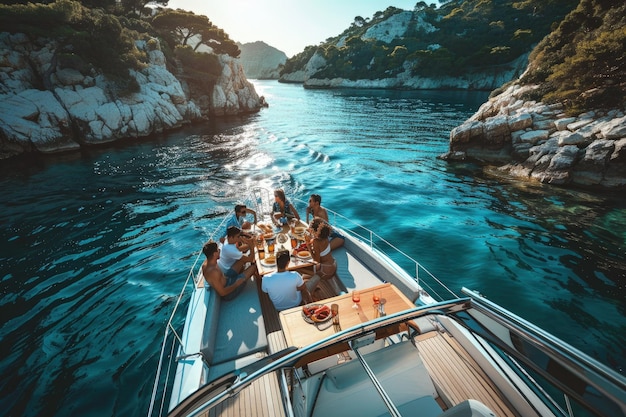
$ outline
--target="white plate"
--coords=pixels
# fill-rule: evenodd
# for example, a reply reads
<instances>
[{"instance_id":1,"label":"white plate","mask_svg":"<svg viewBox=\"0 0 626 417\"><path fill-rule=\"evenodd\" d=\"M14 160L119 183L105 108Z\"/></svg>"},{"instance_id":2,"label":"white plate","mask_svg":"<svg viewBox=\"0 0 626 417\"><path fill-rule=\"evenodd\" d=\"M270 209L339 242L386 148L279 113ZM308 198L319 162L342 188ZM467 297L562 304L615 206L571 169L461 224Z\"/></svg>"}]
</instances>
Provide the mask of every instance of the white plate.
<instances>
[{"instance_id":1,"label":"white plate","mask_svg":"<svg viewBox=\"0 0 626 417\"><path fill-rule=\"evenodd\" d=\"M301 226L297 226L295 227L294 228L294 235L304 235L307 229L307 227Z\"/></svg>"},{"instance_id":2,"label":"white plate","mask_svg":"<svg viewBox=\"0 0 626 417\"><path fill-rule=\"evenodd\" d=\"M276 261L275 258L273 263L271 263L267 262L266 259L259 260L263 266L270 267L275 267L276 265Z\"/></svg>"},{"instance_id":3,"label":"white plate","mask_svg":"<svg viewBox=\"0 0 626 417\"><path fill-rule=\"evenodd\" d=\"M302 310L301 313L302 317L307 323L312 324L320 324L328 322L328 320L332 319L332 314L328 314L327 318L321 321L316 322L311 319L311 318L306 316ZM325 305L323 304L309 304L306 306L315 307L321 307Z\"/></svg>"}]
</instances>

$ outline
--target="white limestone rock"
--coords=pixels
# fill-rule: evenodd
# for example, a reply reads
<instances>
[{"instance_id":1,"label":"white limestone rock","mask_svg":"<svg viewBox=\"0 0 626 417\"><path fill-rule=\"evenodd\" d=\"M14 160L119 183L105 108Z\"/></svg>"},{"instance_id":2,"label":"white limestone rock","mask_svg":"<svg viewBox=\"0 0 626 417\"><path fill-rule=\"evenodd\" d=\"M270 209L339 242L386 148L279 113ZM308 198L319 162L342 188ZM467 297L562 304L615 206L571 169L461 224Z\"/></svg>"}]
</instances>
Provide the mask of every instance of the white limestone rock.
<instances>
[{"instance_id":1,"label":"white limestone rock","mask_svg":"<svg viewBox=\"0 0 626 417\"><path fill-rule=\"evenodd\" d=\"M550 164L547 170L554 171L563 171L571 169L577 159L579 151L578 147L573 145L560 146L556 153L551 159Z\"/></svg>"},{"instance_id":2,"label":"white limestone rock","mask_svg":"<svg viewBox=\"0 0 626 417\"><path fill-rule=\"evenodd\" d=\"M392 15L387 19L368 28L362 37L364 39L375 39L387 43L391 43L394 39L403 37L406 32L413 17L413 13L410 11L405 11ZM437 30L432 25L426 24L422 19L422 27L424 27L427 32Z\"/></svg>"},{"instance_id":3,"label":"white limestone rock","mask_svg":"<svg viewBox=\"0 0 626 417\"><path fill-rule=\"evenodd\" d=\"M559 146L578 145L582 145L586 140L584 136L577 132L571 132L567 131L560 135L558 139Z\"/></svg>"},{"instance_id":4,"label":"white limestone rock","mask_svg":"<svg viewBox=\"0 0 626 417\"><path fill-rule=\"evenodd\" d=\"M611 119L602 125L599 130L603 138L608 139L620 139L626 137L626 116L622 116L622 117Z\"/></svg>"},{"instance_id":5,"label":"white limestone rock","mask_svg":"<svg viewBox=\"0 0 626 417\"><path fill-rule=\"evenodd\" d=\"M130 75L136 79L139 85L139 92L120 97L114 97L115 86L101 74L85 75L76 70L68 68L52 70L49 79L39 80L40 75L48 71L58 46L55 41L41 38L33 41L21 34L0 33L0 142L0 159L35 149L44 152L52 152L78 148L81 143L90 144L143 136L177 127L185 123L208 116L197 103L188 98L180 81L167 70L165 56L158 48L158 41L137 41L136 45L146 50L150 63L140 71L131 71ZM246 80L241 66L228 57L220 57L225 68L216 88L224 92L223 108L215 108L215 114L240 114L258 110L261 106L253 85ZM51 90L41 90L41 85L50 86Z\"/></svg>"},{"instance_id":6,"label":"white limestone rock","mask_svg":"<svg viewBox=\"0 0 626 417\"><path fill-rule=\"evenodd\" d=\"M517 114L513 116L509 117L508 121L509 125L509 130L513 132L513 131L517 131L525 129L531 127L533 124L533 120L530 114L526 113L520 113L522 114Z\"/></svg>"},{"instance_id":7,"label":"white limestone rock","mask_svg":"<svg viewBox=\"0 0 626 417\"><path fill-rule=\"evenodd\" d=\"M451 132L449 153L443 158L458 152L482 162L500 163L501 155L497 155L498 159L484 159L489 155L483 152L484 146L492 146L502 140L502 131L495 131L495 137L489 137L490 130L484 129L482 135L469 140L470 123L479 124L500 115L507 115L511 129L509 147L505 139L502 143L502 150L510 149L509 162L505 161L501 168L512 175L552 184L581 186L626 187L626 118L621 110L587 112L576 117L566 117L562 104L546 104L520 100L520 96L537 86L511 84L504 92L485 103L464 123ZM531 119L534 124L522 128L516 123ZM523 163L511 163L520 159ZM492 149L494 155L498 150Z\"/></svg>"},{"instance_id":8,"label":"white limestone rock","mask_svg":"<svg viewBox=\"0 0 626 417\"><path fill-rule=\"evenodd\" d=\"M223 66L222 73L218 79L211 96L211 110L214 115L230 115L255 111L259 109L261 105L261 101L252 84L246 79L243 68L238 60L228 56L220 55L220 61Z\"/></svg>"},{"instance_id":9,"label":"white limestone rock","mask_svg":"<svg viewBox=\"0 0 626 417\"><path fill-rule=\"evenodd\" d=\"M568 117L566 118L561 118L554 121L555 126L557 130L561 131L569 129L566 127L577 120L576 119L575 117Z\"/></svg>"},{"instance_id":10,"label":"white limestone rock","mask_svg":"<svg viewBox=\"0 0 626 417\"><path fill-rule=\"evenodd\" d=\"M523 133L520 137L520 141L523 142L534 144L538 143L540 141L545 140L549 137L550 133L548 130L534 130Z\"/></svg>"}]
</instances>

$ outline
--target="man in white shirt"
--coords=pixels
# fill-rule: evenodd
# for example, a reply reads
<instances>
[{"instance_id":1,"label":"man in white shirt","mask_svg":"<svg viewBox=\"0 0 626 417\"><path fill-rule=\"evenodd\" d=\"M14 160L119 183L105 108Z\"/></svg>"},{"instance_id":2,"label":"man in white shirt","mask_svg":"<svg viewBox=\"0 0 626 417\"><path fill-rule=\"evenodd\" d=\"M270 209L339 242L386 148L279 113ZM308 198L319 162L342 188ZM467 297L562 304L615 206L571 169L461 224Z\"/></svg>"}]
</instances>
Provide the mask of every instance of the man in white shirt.
<instances>
[{"instance_id":1,"label":"man in white shirt","mask_svg":"<svg viewBox=\"0 0 626 417\"><path fill-rule=\"evenodd\" d=\"M257 273L255 258L255 250L256 246L253 239L249 239L241 237L241 229L235 226L228 227L226 241L222 246L220 255L217 264L223 272L226 277L229 278L243 274L247 278ZM238 243L242 242L245 243L248 250L247 254L243 253ZM246 268L245 267L248 263L252 264Z\"/></svg>"},{"instance_id":2,"label":"man in white shirt","mask_svg":"<svg viewBox=\"0 0 626 417\"><path fill-rule=\"evenodd\" d=\"M314 275L305 282L301 275L297 272L293 271L287 271L286 268L289 263L290 257L289 252L283 251L278 253L276 258L277 272L264 276L262 280L261 289L266 292L277 310L280 311L300 305L303 299L307 303L312 302L311 294L320 282L320 276Z\"/></svg>"}]
</instances>

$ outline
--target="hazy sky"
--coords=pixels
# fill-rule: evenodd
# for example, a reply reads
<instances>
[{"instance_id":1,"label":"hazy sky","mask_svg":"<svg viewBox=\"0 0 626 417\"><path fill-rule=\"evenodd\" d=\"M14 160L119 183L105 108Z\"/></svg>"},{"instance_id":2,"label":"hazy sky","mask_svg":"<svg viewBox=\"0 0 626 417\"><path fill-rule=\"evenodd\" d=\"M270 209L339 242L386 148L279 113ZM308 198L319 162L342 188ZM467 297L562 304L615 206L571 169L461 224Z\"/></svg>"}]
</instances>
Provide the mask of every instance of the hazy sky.
<instances>
[{"instance_id":1,"label":"hazy sky","mask_svg":"<svg viewBox=\"0 0 626 417\"><path fill-rule=\"evenodd\" d=\"M350 26L356 16L370 18L378 11L384 11L387 7L392 6L411 11L418 0L169 0L168 7L175 9L179 8L207 16L213 24L225 30L232 40L243 43L262 41L286 53L290 57L300 52L308 45L317 45L330 37L336 36ZM433 0L425 3L439 3Z\"/></svg>"}]
</instances>

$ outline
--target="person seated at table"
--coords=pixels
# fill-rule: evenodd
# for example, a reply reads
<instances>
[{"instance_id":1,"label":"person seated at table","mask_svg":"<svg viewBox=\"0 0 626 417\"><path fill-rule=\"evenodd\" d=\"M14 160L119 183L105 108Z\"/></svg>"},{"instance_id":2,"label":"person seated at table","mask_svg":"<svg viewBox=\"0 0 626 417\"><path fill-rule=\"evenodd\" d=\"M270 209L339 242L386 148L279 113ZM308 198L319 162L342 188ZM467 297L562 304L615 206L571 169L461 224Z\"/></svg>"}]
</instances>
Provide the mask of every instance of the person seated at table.
<instances>
[{"instance_id":1,"label":"person seated at table","mask_svg":"<svg viewBox=\"0 0 626 417\"><path fill-rule=\"evenodd\" d=\"M232 274L227 277L218 265L218 260L220 256L220 250L217 242L209 241L204 245L202 250L206 258L202 265L202 274L207 284L207 289L212 288L218 293L223 300L230 301L240 294L252 274L248 275L243 273L239 274Z\"/></svg>"},{"instance_id":2,"label":"person seated at table","mask_svg":"<svg viewBox=\"0 0 626 417\"><path fill-rule=\"evenodd\" d=\"M242 273L247 277L257 273L255 258L255 250L256 246L253 238L247 238L243 237L239 228L235 226L231 226L227 230L226 240L222 246L220 256L218 260L218 265L228 278L234 275L238 275ZM244 243L246 247L246 253L242 252L243 246L237 243ZM245 268L247 263L252 263L249 267Z\"/></svg>"},{"instance_id":3,"label":"person seated at table","mask_svg":"<svg viewBox=\"0 0 626 417\"><path fill-rule=\"evenodd\" d=\"M251 229L252 225L257 223L257 213L253 210L242 204L237 204L234 208L234 212L232 216L228 219L226 225L226 229L231 226L236 226L244 230ZM246 218L247 214L252 214L254 219L253 223L250 223Z\"/></svg>"},{"instance_id":4,"label":"person seated at table","mask_svg":"<svg viewBox=\"0 0 626 417\"><path fill-rule=\"evenodd\" d=\"M306 209L306 222L309 223L309 214L311 214L313 219L318 218L322 219L330 225L328 214L327 210L321 205L322 199L321 195L317 194L311 194L309 200L309 204ZM341 247L345 243L345 238L342 234L338 232L331 226L331 231L329 237L331 245L331 250Z\"/></svg>"},{"instance_id":5,"label":"person seated at table","mask_svg":"<svg viewBox=\"0 0 626 417\"><path fill-rule=\"evenodd\" d=\"M282 189L278 189L274 191L275 203L274 201L272 210L273 212L272 216L272 220L276 226L282 227L290 221L293 218L300 220L300 217L295 207L286 199L284 191Z\"/></svg>"},{"instance_id":6,"label":"person seated at table","mask_svg":"<svg viewBox=\"0 0 626 417\"><path fill-rule=\"evenodd\" d=\"M238 204L234 206L234 213L230 216L226 222L225 229L223 230L227 231L229 227L234 226L244 230L250 229L252 225L257 223L257 213L253 210L246 207L247 206L242 204ZM254 223L250 223L246 218L247 214L252 214L254 219ZM222 244L226 240L226 232L224 232L224 235L220 240ZM251 237L249 234L241 233L246 237ZM245 253L248 250L244 250Z\"/></svg>"},{"instance_id":7,"label":"person seated at table","mask_svg":"<svg viewBox=\"0 0 626 417\"><path fill-rule=\"evenodd\" d=\"M337 281L336 273L337 267L336 261L331 253L331 246L328 238L329 238L331 228L329 224L320 218L316 218L311 221L309 230L313 238L307 244L312 257L317 264L313 270L313 275L319 275L323 280L327 280L337 295L344 292L340 287Z\"/></svg>"},{"instance_id":8,"label":"person seated at table","mask_svg":"<svg viewBox=\"0 0 626 417\"><path fill-rule=\"evenodd\" d=\"M276 259L277 272L266 275L262 278L261 288L269 297L277 311L285 310L302 304L302 302L309 303L313 301L311 294L319 283L320 277L316 275L305 281L300 273L293 271L287 271L286 268L290 260L290 256L288 251L282 251L277 254Z\"/></svg>"}]
</instances>

